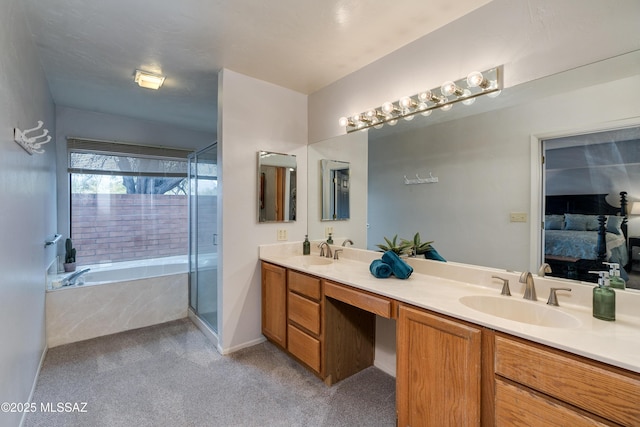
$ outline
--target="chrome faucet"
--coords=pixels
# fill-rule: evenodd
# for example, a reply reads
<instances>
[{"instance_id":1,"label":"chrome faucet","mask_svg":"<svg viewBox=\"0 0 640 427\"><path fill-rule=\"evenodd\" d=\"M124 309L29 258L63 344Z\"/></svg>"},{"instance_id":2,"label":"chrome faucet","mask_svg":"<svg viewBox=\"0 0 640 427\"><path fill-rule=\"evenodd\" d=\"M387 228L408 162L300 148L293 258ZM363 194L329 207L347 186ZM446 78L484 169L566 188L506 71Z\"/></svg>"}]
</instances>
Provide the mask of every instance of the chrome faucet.
<instances>
[{"instance_id":1,"label":"chrome faucet","mask_svg":"<svg viewBox=\"0 0 640 427\"><path fill-rule=\"evenodd\" d=\"M343 249L335 249L334 252L333 258L334 260L338 260L339 258L339 253L343 252Z\"/></svg>"},{"instance_id":2,"label":"chrome faucet","mask_svg":"<svg viewBox=\"0 0 640 427\"><path fill-rule=\"evenodd\" d=\"M328 258L332 258L333 255L331 249L330 245L327 242L323 241L318 246L320 249L320 256L326 256ZM325 246L327 250L326 255L325 255L324 248Z\"/></svg>"},{"instance_id":3,"label":"chrome faucet","mask_svg":"<svg viewBox=\"0 0 640 427\"><path fill-rule=\"evenodd\" d=\"M528 300L537 301L537 297L535 289L534 281L533 277L531 273L526 271L521 274L519 281L520 283L524 283L526 284L524 293L523 298Z\"/></svg>"},{"instance_id":4,"label":"chrome faucet","mask_svg":"<svg viewBox=\"0 0 640 427\"><path fill-rule=\"evenodd\" d=\"M77 280L81 275L90 271L90 268L88 268L77 271L63 279L61 287L62 286L71 286L75 285Z\"/></svg>"},{"instance_id":5,"label":"chrome faucet","mask_svg":"<svg viewBox=\"0 0 640 427\"><path fill-rule=\"evenodd\" d=\"M538 276L543 277L545 277L546 273L550 273L553 271L548 263L542 263L540 267L538 272Z\"/></svg>"},{"instance_id":6,"label":"chrome faucet","mask_svg":"<svg viewBox=\"0 0 640 427\"><path fill-rule=\"evenodd\" d=\"M347 239L343 241L342 245L344 248L347 244L353 245L354 243L351 239Z\"/></svg>"}]
</instances>

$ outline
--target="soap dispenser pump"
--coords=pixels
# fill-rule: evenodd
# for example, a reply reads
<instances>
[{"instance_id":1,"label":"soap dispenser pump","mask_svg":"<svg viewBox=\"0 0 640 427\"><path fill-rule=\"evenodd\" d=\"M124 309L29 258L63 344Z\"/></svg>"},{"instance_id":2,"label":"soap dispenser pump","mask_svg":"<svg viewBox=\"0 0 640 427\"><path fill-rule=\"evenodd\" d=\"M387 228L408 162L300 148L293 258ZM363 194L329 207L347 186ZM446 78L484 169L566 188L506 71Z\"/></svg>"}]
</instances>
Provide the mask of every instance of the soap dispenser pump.
<instances>
[{"instance_id":1,"label":"soap dispenser pump","mask_svg":"<svg viewBox=\"0 0 640 427\"><path fill-rule=\"evenodd\" d=\"M615 291L610 287L609 278L609 271L590 271L590 273L599 274L598 286L593 289L593 316L596 318L607 321L615 321Z\"/></svg>"},{"instance_id":2,"label":"soap dispenser pump","mask_svg":"<svg viewBox=\"0 0 640 427\"><path fill-rule=\"evenodd\" d=\"M303 243L303 255L310 255L310 243L308 239L308 235L305 235L305 239Z\"/></svg>"},{"instance_id":3,"label":"soap dispenser pump","mask_svg":"<svg viewBox=\"0 0 640 427\"><path fill-rule=\"evenodd\" d=\"M329 244L333 244L334 242L332 238L332 233L330 233L329 232L328 237L326 242Z\"/></svg>"},{"instance_id":4,"label":"soap dispenser pump","mask_svg":"<svg viewBox=\"0 0 640 427\"><path fill-rule=\"evenodd\" d=\"M626 285L625 281L620 276L620 266L618 263L614 263L604 262L603 264L609 265L610 284L611 288L620 289L625 289Z\"/></svg>"}]
</instances>

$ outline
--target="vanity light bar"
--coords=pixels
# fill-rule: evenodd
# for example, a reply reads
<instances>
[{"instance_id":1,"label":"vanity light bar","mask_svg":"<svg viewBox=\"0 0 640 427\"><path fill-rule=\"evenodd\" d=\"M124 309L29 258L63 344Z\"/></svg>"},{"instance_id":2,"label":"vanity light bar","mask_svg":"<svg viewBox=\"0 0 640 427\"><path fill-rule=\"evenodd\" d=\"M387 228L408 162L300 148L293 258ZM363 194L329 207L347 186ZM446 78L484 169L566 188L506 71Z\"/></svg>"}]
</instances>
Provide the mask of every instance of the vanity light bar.
<instances>
[{"instance_id":1,"label":"vanity light bar","mask_svg":"<svg viewBox=\"0 0 640 427\"><path fill-rule=\"evenodd\" d=\"M385 102L381 106L350 117L340 117L339 122L340 126L344 126L349 133L373 127L381 128L385 123L392 126L396 124L399 119L412 120L417 113L428 117L435 108L444 111L450 110L454 104L460 102L465 105L470 105L474 103L477 97L485 95L492 97L498 96L503 88L503 65L499 66L482 72L475 71L470 73L467 77L454 81L447 81L438 88L427 90L411 96L406 96L394 102Z\"/></svg>"}]
</instances>

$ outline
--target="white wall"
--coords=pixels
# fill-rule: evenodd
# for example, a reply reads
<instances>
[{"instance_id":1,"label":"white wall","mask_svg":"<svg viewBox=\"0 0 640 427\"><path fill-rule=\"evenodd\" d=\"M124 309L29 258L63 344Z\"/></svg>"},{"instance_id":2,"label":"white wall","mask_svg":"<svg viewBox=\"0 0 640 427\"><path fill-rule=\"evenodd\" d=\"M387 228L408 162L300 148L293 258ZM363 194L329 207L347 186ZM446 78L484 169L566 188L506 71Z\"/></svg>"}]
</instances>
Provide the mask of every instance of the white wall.
<instances>
[{"instance_id":1,"label":"white wall","mask_svg":"<svg viewBox=\"0 0 640 427\"><path fill-rule=\"evenodd\" d=\"M443 81L461 78L473 70L484 70L504 63L506 88L518 84L640 48L640 26L638 22L640 3L636 0L495 0L469 14L310 95L309 100L309 141L314 142L323 140L345 133L337 123L340 116L355 114L380 105L387 100L396 100L403 96L439 86Z\"/></svg>"},{"instance_id":2,"label":"white wall","mask_svg":"<svg viewBox=\"0 0 640 427\"><path fill-rule=\"evenodd\" d=\"M219 346L223 352L228 352L261 340L261 277L257 245L276 242L278 229L287 229L289 241L302 241L306 233L307 201L307 96L269 83L251 78L224 68L219 74L218 160L219 186L219 227L222 231L220 242L218 280L221 311L218 315L219 333ZM257 152L261 150L297 155L298 173L297 221L286 223L257 223Z\"/></svg>"},{"instance_id":3,"label":"white wall","mask_svg":"<svg viewBox=\"0 0 640 427\"><path fill-rule=\"evenodd\" d=\"M56 233L55 166L55 141L45 145L45 155L35 154L31 156L13 141L13 128L27 129L36 126L37 120L42 120L51 133L55 135L54 109L50 93L25 21L21 0L8 0L3 2L0 19L0 118L0 220L2 237L0 247L0 355L0 402L27 402L45 347L44 303L45 299L45 272L49 261L55 257L55 248L44 249L44 241ZM19 424L22 414L0 412L0 426L14 426Z\"/></svg>"},{"instance_id":4,"label":"white wall","mask_svg":"<svg viewBox=\"0 0 640 427\"><path fill-rule=\"evenodd\" d=\"M368 137L366 132L355 132L345 136L339 137L309 145L308 150L308 173L309 181L307 189L309 197L308 204L309 212L307 225L309 238L313 240L322 240L326 238L325 227L333 227L334 244L341 244L346 237L354 241L354 247L366 249L367 227L367 191ZM321 170L320 159L338 160L350 163L350 219L342 221L321 221Z\"/></svg>"},{"instance_id":5,"label":"white wall","mask_svg":"<svg viewBox=\"0 0 640 427\"><path fill-rule=\"evenodd\" d=\"M58 197L58 231L66 237L69 236L69 181L67 173L67 149L66 138L75 137L108 141L124 142L184 148L194 151L212 144L216 139L216 134L182 128L171 125L121 116L84 110L61 106L56 106L56 128L58 183L57 187Z\"/></svg>"}]
</instances>

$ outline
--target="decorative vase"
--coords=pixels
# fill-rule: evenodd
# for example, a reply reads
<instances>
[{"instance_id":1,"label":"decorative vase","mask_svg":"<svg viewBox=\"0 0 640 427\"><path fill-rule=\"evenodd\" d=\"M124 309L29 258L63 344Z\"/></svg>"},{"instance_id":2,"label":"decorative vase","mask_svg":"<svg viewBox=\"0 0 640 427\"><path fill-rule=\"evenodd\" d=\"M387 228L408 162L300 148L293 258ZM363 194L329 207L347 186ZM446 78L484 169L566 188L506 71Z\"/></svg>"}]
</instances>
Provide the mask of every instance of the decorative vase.
<instances>
[{"instance_id":1,"label":"decorative vase","mask_svg":"<svg viewBox=\"0 0 640 427\"><path fill-rule=\"evenodd\" d=\"M64 263L63 265L65 273L66 272L71 272L75 271L76 267L76 263L74 262L72 263Z\"/></svg>"}]
</instances>

